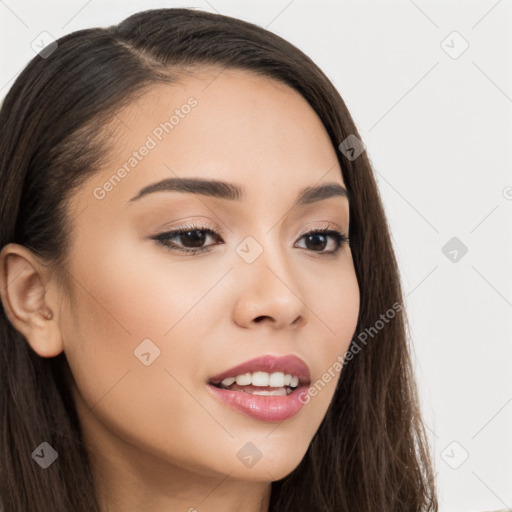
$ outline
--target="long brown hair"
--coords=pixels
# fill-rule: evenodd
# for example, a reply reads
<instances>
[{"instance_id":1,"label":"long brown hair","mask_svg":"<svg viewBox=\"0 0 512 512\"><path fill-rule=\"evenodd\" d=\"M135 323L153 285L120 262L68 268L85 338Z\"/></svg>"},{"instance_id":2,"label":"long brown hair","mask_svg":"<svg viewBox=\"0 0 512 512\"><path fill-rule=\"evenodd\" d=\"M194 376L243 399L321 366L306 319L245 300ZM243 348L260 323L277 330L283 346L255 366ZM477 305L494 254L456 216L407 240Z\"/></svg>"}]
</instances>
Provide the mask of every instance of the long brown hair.
<instances>
[{"instance_id":1,"label":"long brown hair","mask_svg":"<svg viewBox=\"0 0 512 512\"><path fill-rule=\"evenodd\" d=\"M71 192L100 167L99 155L108 155L110 139L100 130L117 110L156 83L174 83L185 69L207 65L247 70L281 82L298 91L310 104L323 123L337 152L345 183L350 194L350 244L360 291L360 311L356 334L375 325L383 313L403 301L400 279L386 218L367 153L349 159L337 148L350 134L361 139L342 98L325 74L298 48L269 31L239 19L186 8L148 10L134 14L115 26L77 31L57 39L58 47L47 56L36 55L26 66L9 91L0 110L0 248L11 242L22 244L34 251L66 283L66 259L72 234L66 207ZM270 512L308 511L385 512L437 511L438 507L427 437L421 418L409 349L404 308L362 347L355 336L349 349L354 355L343 367L333 400L300 465L284 478L272 483ZM88 455L69 387L70 370L64 353L52 358L39 357L0 311L0 504L5 512L24 512L44 509L56 512L99 512ZM57 462L42 472L30 455L45 440L61 454Z\"/></svg>"}]
</instances>

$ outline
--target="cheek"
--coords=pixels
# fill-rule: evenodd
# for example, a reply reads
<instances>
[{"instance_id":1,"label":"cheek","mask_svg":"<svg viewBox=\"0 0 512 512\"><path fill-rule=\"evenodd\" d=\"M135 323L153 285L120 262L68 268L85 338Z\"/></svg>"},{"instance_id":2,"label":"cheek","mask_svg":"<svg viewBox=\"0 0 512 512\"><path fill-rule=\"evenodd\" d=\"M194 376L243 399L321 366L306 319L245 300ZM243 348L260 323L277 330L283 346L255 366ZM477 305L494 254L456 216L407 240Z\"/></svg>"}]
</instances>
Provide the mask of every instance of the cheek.
<instances>
[{"instance_id":1,"label":"cheek","mask_svg":"<svg viewBox=\"0 0 512 512\"><path fill-rule=\"evenodd\" d=\"M219 424L208 415L197 400L206 383L201 380L201 372L196 373L197 361L202 359L200 341L205 337L209 318L219 321L213 310L220 307L216 294L201 299L225 272L222 268L206 273L177 271L178 267L155 265L131 256L129 250L122 259L111 252L97 250L101 258L89 253L86 267L75 266L73 273L83 286L76 285L77 307L66 315L62 326L66 354L79 392L78 403L86 402L82 412L82 422L94 438L98 438L99 423L106 426L109 431L129 442L157 455L164 454L183 465L190 464L206 467L212 459L222 466L222 459L217 452L218 444L212 443L191 458L191 438L198 445L209 439L212 432L219 432ZM235 453L239 448L227 437L225 454ZM144 350L137 350L142 341L148 340ZM149 352L149 365L144 364L144 354ZM220 428L219 439L224 434Z\"/></svg>"},{"instance_id":2,"label":"cheek","mask_svg":"<svg viewBox=\"0 0 512 512\"><path fill-rule=\"evenodd\" d=\"M131 415L130 408L153 402L151 410L159 410L164 392L169 410L179 410L184 399L188 408L193 403L177 382L186 384L187 390L205 383L195 381L191 378L200 360L209 360L202 355L201 341L212 337L212 331L219 320L218 311L227 311L219 299L220 289L226 296L226 283L219 283L229 267L185 263L184 259L171 258L166 249L143 250L127 237L118 237L113 233L102 240L96 235L93 248L85 243L76 247L71 273L75 278L76 308L64 315L62 328L66 355L81 394L90 406L106 399L112 407L125 407L124 417ZM222 284L215 290L215 283Z\"/></svg>"},{"instance_id":3,"label":"cheek","mask_svg":"<svg viewBox=\"0 0 512 512\"><path fill-rule=\"evenodd\" d=\"M324 350L318 352L330 356L339 351L349 344L357 325L360 307L360 291L351 255L347 250L336 263L317 267L314 271L306 272L302 284L302 293L305 304L305 312L310 320L315 325L313 330L319 333L314 335L324 341Z\"/></svg>"},{"instance_id":4,"label":"cheek","mask_svg":"<svg viewBox=\"0 0 512 512\"><path fill-rule=\"evenodd\" d=\"M310 360L314 362L314 376L312 372L310 387L303 399L313 416L323 418L334 395L343 367L344 358L356 330L360 308L360 290L351 257L341 261L340 265L334 268L326 268L315 273L315 278L306 281L307 291L304 295L307 299L306 305L309 310L309 320L315 324L308 333L315 333L315 347L303 345L304 352L310 356Z\"/></svg>"},{"instance_id":5,"label":"cheek","mask_svg":"<svg viewBox=\"0 0 512 512\"><path fill-rule=\"evenodd\" d=\"M112 234L102 242L96 237L93 250L85 248L81 251L76 250L79 255L73 272L82 286L76 286L78 293L82 292L81 303L85 324L95 330L107 328L110 334L120 337L131 336L134 342L151 336L163 337L182 321L222 275L226 270L208 265L186 264L186 257L171 256L165 247L158 247L154 241L138 241L134 235L126 236Z\"/></svg>"}]
</instances>

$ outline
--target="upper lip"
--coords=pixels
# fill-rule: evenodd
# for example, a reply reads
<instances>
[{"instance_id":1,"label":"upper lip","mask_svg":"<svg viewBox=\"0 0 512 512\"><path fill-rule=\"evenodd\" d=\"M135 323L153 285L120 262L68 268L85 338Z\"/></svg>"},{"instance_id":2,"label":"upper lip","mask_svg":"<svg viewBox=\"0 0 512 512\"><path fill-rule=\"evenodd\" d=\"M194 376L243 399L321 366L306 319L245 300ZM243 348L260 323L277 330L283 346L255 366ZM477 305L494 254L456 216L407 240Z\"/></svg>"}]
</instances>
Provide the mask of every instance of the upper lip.
<instances>
[{"instance_id":1,"label":"upper lip","mask_svg":"<svg viewBox=\"0 0 512 512\"><path fill-rule=\"evenodd\" d=\"M249 360L220 373L209 378L209 382L214 383L218 383L228 377L234 377L241 374L261 371L270 373L275 372L280 372L297 376L300 384L308 384L310 381L310 373L309 368L305 362L297 356L293 355L278 356L270 355L262 355L262 356Z\"/></svg>"}]
</instances>

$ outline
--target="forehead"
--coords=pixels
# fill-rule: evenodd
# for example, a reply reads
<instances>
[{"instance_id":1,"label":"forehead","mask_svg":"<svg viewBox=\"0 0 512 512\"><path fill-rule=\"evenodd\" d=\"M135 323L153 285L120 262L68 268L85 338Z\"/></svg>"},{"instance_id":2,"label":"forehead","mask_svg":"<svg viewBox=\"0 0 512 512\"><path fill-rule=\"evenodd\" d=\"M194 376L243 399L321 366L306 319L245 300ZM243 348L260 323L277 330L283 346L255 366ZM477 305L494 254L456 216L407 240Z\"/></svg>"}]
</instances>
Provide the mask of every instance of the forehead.
<instances>
[{"instance_id":1,"label":"forehead","mask_svg":"<svg viewBox=\"0 0 512 512\"><path fill-rule=\"evenodd\" d=\"M152 85L126 107L116 113L110 126L112 130L111 149L103 167L93 178L87 193L91 194L92 188L112 180L114 190L109 193L109 199L125 203L140 189L157 180L172 177L205 177L243 184L251 196L260 197L281 187L280 193L291 192L318 183L323 178L344 185L335 150L321 121L308 103L298 92L284 84L248 71L216 68L206 68L180 77L176 83ZM115 174L122 174L119 181Z\"/></svg>"}]
</instances>

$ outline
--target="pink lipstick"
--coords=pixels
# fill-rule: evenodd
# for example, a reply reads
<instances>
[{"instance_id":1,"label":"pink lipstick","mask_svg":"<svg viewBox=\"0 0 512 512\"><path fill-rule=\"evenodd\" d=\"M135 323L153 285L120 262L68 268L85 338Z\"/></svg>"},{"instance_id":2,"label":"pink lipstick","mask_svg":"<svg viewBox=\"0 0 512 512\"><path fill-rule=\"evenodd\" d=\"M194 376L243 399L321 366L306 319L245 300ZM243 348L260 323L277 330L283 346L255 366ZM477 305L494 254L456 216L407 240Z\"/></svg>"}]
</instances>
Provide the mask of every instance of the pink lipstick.
<instances>
[{"instance_id":1,"label":"pink lipstick","mask_svg":"<svg viewBox=\"0 0 512 512\"><path fill-rule=\"evenodd\" d=\"M264 355L231 368L209 378L208 387L213 396L225 404L242 413L259 420L271 422L282 421L291 417L299 412L304 404L300 399L303 393L307 393L307 389L310 382L310 372L306 362L294 355L280 356Z\"/></svg>"}]
</instances>

